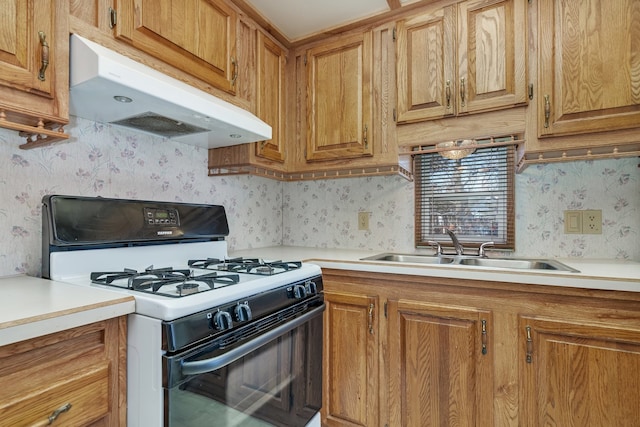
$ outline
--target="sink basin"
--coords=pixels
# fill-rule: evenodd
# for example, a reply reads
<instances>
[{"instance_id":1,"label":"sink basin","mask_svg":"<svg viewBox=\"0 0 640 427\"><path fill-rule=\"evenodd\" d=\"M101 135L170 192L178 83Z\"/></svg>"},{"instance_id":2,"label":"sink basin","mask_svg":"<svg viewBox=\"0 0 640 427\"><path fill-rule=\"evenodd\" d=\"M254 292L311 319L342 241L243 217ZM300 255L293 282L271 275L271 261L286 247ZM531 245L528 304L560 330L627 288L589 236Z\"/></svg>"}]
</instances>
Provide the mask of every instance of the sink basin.
<instances>
[{"instance_id":1,"label":"sink basin","mask_svg":"<svg viewBox=\"0 0 640 427\"><path fill-rule=\"evenodd\" d=\"M438 264L449 264L454 263L455 257L422 255L416 254L413 255L409 254L404 254L384 253L374 256L361 259L363 260L388 261L402 263Z\"/></svg>"},{"instance_id":2,"label":"sink basin","mask_svg":"<svg viewBox=\"0 0 640 427\"><path fill-rule=\"evenodd\" d=\"M443 255L441 256L431 255L409 254L383 253L362 259L370 261L383 261L399 263L437 264L467 266L494 268L503 268L521 270L551 270L556 271L579 272L579 271L559 262L553 260L539 259L503 258L487 258L468 256Z\"/></svg>"},{"instance_id":3,"label":"sink basin","mask_svg":"<svg viewBox=\"0 0 640 427\"><path fill-rule=\"evenodd\" d=\"M484 267L517 269L534 270L550 270L563 271L578 272L578 271L557 261L549 260L512 259L504 258L462 258L458 260L458 265L464 265Z\"/></svg>"}]
</instances>

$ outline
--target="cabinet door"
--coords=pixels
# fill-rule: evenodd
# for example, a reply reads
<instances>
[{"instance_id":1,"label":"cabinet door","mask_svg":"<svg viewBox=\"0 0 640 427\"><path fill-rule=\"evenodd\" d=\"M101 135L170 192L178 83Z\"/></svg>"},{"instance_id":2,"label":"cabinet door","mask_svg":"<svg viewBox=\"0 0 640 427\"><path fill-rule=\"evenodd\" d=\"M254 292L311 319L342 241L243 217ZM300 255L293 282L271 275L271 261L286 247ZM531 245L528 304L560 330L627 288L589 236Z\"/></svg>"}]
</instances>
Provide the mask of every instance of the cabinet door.
<instances>
[{"instance_id":1,"label":"cabinet door","mask_svg":"<svg viewBox=\"0 0 640 427\"><path fill-rule=\"evenodd\" d=\"M117 0L118 20L116 27L116 34L119 39L129 42L137 48L220 89L235 94L235 82L238 71L238 65L236 61L236 12L220 0Z\"/></svg>"},{"instance_id":2,"label":"cabinet door","mask_svg":"<svg viewBox=\"0 0 640 427\"><path fill-rule=\"evenodd\" d=\"M571 0L541 0L539 4L538 45L539 88L538 103L538 132L540 136L584 133L638 127L640 123L640 25L640 3L636 0L586 0L578 2Z\"/></svg>"},{"instance_id":3,"label":"cabinet door","mask_svg":"<svg viewBox=\"0 0 640 427\"><path fill-rule=\"evenodd\" d=\"M455 7L447 7L432 13L424 14L397 22L396 33L397 87L398 91L397 110L397 123L403 123L434 119L456 114L454 87L456 78L454 29L455 25Z\"/></svg>"},{"instance_id":4,"label":"cabinet door","mask_svg":"<svg viewBox=\"0 0 640 427\"><path fill-rule=\"evenodd\" d=\"M359 157L372 154L371 121L372 99L371 91L372 79L372 38L371 31L351 36L310 49L307 54L308 115L307 126L307 160L326 160Z\"/></svg>"},{"instance_id":5,"label":"cabinet door","mask_svg":"<svg viewBox=\"0 0 640 427\"><path fill-rule=\"evenodd\" d=\"M390 426L493 426L493 349L491 345L492 312L479 309L402 300L398 301L391 300L388 304L389 347L389 395L395 397L390 403Z\"/></svg>"},{"instance_id":6,"label":"cabinet door","mask_svg":"<svg viewBox=\"0 0 640 427\"><path fill-rule=\"evenodd\" d=\"M323 426L378 426L378 408L380 404L378 400L378 323L378 298L345 293L325 292L326 312L325 310L323 361L324 380L323 401Z\"/></svg>"},{"instance_id":7,"label":"cabinet door","mask_svg":"<svg viewBox=\"0 0 640 427\"><path fill-rule=\"evenodd\" d=\"M54 20L56 15L55 2L50 0L12 0L4 2L0 10L0 62L0 84L47 97L52 97L54 74L45 64L54 59L56 54L52 31L54 27Z\"/></svg>"},{"instance_id":8,"label":"cabinet door","mask_svg":"<svg viewBox=\"0 0 640 427\"><path fill-rule=\"evenodd\" d=\"M627 426L636 425L640 419L640 352L640 329L594 326L583 323L520 317L520 342L521 414L520 419L524 426L554 425L559 426Z\"/></svg>"},{"instance_id":9,"label":"cabinet door","mask_svg":"<svg viewBox=\"0 0 640 427\"><path fill-rule=\"evenodd\" d=\"M458 113L465 113L493 110L527 102L526 89L526 12L524 0L469 0L459 4L458 25L458 83Z\"/></svg>"},{"instance_id":10,"label":"cabinet door","mask_svg":"<svg viewBox=\"0 0 640 427\"><path fill-rule=\"evenodd\" d=\"M272 127L272 140L263 141L256 144L256 156L280 162L284 162L284 115L285 101L284 94L285 64L286 58L282 49L262 33L258 32L258 95L257 115Z\"/></svg>"}]
</instances>

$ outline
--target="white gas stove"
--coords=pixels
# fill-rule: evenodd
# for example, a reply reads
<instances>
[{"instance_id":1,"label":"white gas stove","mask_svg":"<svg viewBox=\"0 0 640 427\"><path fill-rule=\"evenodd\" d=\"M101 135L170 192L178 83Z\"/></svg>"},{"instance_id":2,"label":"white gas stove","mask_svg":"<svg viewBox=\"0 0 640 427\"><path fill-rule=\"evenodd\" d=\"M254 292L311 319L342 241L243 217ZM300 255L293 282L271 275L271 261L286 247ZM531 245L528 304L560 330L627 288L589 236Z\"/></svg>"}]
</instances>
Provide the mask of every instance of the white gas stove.
<instances>
[{"instance_id":1,"label":"white gas stove","mask_svg":"<svg viewBox=\"0 0 640 427\"><path fill-rule=\"evenodd\" d=\"M318 266L297 261L257 259L229 259L225 237L229 231L225 212L222 206L66 196L44 196L43 201L43 277L78 285L99 287L134 295L137 311L128 317L128 426L181 427L208 425L193 414L209 414L222 426L252 421L255 425L304 426L311 420L317 426L321 399L322 314L324 305L321 271ZM253 371L250 382L242 373ZM295 361L302 356L304 365Z\"/></svg>"}]
</instances>

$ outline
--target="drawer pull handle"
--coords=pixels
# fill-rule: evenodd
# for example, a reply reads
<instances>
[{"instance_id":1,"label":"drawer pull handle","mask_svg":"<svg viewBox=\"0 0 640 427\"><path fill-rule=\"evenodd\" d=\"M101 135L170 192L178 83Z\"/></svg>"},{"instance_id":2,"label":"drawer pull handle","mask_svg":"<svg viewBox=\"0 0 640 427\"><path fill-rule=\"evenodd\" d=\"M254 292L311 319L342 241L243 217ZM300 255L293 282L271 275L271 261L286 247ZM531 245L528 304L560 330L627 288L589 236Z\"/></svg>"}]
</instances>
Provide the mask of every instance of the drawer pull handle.
<instances>
[{"instance_id":1,"label":"drawer pull handle","mask_svg":"<svg viewBox=\"0 0 640 427\"><path fill-rule=\"evenodd\" d=\"M48 423L48 425L54 424L53 423L62 413L67 412L71 409L72 405L69 403L67 403L54 411L48 418L49 422Z\"/></svg>"}]
</instances>

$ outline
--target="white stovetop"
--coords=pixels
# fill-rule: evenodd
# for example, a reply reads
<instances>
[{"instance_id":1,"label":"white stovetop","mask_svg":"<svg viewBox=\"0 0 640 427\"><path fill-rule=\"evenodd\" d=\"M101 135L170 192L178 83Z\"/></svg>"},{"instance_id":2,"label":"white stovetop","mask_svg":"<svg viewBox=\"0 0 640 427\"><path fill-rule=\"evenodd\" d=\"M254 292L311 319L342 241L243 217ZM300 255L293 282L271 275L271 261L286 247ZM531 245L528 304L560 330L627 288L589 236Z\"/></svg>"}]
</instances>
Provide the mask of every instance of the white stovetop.
<instances>
[{"instance_id":1,"label":"white stovetop","mask_svg":"<svg viewBox=\"0 0 640 427\"><path fill-rule=\"evenodd\" d=\"M269 276L246 274L240 274L240 283L180 298L176 298L91 283L90 272L122 271L124 267L139 271L143 271L152 264L157 268L168 267L190 269L186 262L191 259L205 259L209 257L224 259L226 255L226 242L201 242L175 245L139 246L132 247L53 252L50 257L51 271L50 277L54 280L92 288L107 290L133 296L136 300L136 313L168 321L253 295L320 274L320 269L314 264L305 264L299 269ZM265 254L264 259L274 259ZM291 259L298 260L299 256Z\"/></svg>"},{"instance_id":2,"label":"white stovetop","mask_svg":"<svg viewBox=\"0 0 640 427\"><path fill-rule=\"evenodd\" d=\"M492 281L609 290L640 292L640 263L631 261L600 259L572 258L554 259L580 271L579 273L544 271L536 271L464 266L404 264L376 261L364 261L360 259L382 253L384 251L277 246L272 247L235 251L230 256L244 256L259 257L265 254L286 259L293 258L315 263L324 268L340 269L448 278Z\"/></svg>"}]
</instances>

